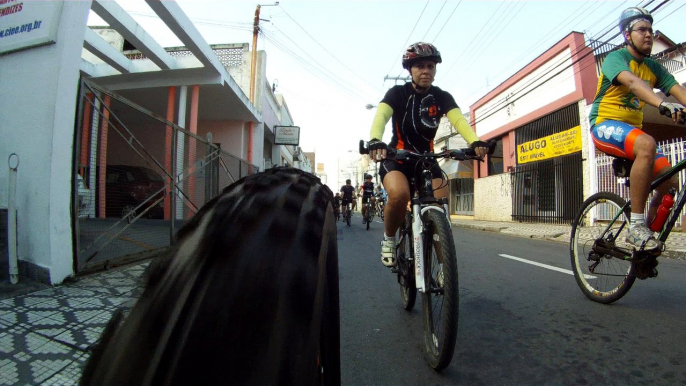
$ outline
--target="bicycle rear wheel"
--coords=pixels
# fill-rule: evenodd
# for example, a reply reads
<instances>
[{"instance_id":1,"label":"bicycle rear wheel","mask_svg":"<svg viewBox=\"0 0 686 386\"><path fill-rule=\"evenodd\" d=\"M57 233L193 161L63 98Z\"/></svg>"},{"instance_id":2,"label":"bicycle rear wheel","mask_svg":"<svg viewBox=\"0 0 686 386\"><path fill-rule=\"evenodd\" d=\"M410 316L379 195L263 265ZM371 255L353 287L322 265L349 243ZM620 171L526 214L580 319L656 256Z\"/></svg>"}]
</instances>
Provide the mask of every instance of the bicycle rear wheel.
<instances>
[{"instance_id":1,"label":"bicycle rear wheel","mask_svg":"<svg viewBox=\"0 0 686 386\"><path fill-rule=\"evenodd\" d=\"M340 384L340 334L337 237L330 190L311 174L290 168L275 168L239 180L201 208L191 221L178 232L178 239L169 255L153 260L144 293L120 326L115 321L108 327L88 362L80 383L98 385L127 384L290 384L331 385Z\"/></svg>"},{"instance_id":2,"label":"bicycle rear wheel","mask_svg":"<svg viewBox=\"0 0 686 386\"><path fill-rule=\"evenodd\" d=\"M628 206L622 214L622 209L627 202L615 193L601 192L593 195L584 202L572 225L572 229L570 237L570 249L571 263L576 281L584 294L590 299L600 303L609 304L621 298L628 292L635 281L635 266L632 262L605 254L593 247L600 243L607 247L620 247L630 256L633 247L624 241L629 227L630 211ZM606 229L610 230L603 237L603 233Z\"/></svg>"},{"instance_id":3,"label":"bicycle rear wheel","mask_svg":"<svg viewBox=\"0 0 686 386\"><path fill-rule=\"evenodd\" d=\"M404 309L409 311L412 310L415 304L417 291L414 270L413 258L414 258L412 237L411 228L411 215L408 211L405 221L398 230L396 237L399 243L397 248L398 276L398 281L400 288L400 293Z\"/></svg>"},{"instance_id":4,"label":"bicycle rear wheel","mask_svg":"<svg viewBox=\"0 0 686 386\"><path fill-rule=\"evenodd\" d=\"M424 330L425 344L427 359L431 367L438 371L442 370L450 364L455 349L458 323L459 301L457 262L455 247L450 226L444 213L436 210L429 210L423 216L423 220L426 231L424 235L425 261L424 273L426 290L422 295L423 305Z\"/></svg>"}]
</instances>

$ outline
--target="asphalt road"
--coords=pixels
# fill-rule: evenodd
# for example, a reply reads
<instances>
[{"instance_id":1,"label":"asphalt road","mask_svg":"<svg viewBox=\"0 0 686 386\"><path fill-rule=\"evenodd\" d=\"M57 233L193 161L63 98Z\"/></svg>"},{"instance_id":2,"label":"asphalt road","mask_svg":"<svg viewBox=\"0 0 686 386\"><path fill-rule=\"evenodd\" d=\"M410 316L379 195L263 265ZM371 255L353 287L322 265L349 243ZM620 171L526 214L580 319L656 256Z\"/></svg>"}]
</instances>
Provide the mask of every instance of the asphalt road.
<instances>
[{"instance_id":1,"label":"asphalt road","mask_svg":"<svg viewBox=\"0 0 686 386\"><path fill-rule=\"evenodd\" d=\"M566 385L686 385L686 261L660 259L658 278L637 282L625 297L612 305L598 304L587 299L578 287L571 272L561 272L550 267L570 270L570 260L566 245L549 241L527 239L490 232L453 227L458 259L460 290L460 304L457 348L451 365L441 373L434 372L424 361L420 298L411 313L402 309L396 276L381 264L379 256L383 224L376 221L368 232L362 225L360 215L356 211L351 228L339 222L342 381L344 385L534 385L543 384ZM512 256L549 266L534 265L500 255Z\"/></svg>"}]
</instances>

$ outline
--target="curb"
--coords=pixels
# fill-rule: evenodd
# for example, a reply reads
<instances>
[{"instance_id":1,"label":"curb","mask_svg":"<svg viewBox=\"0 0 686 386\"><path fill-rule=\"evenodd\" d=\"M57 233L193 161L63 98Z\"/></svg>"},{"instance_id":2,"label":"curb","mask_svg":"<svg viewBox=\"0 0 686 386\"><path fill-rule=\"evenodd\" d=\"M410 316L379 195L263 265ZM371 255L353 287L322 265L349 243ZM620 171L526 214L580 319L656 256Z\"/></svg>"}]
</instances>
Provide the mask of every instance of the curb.
<instances>
[{"instance_id":1,"label":"curb","mask_svg":"<svg viewBox=\"0 0 686 386\"><path fill-rule=\"evenodd\" d=\"M519 229L516 227L512 227L505 225L481 224L473 224L459 223L451 221L451 225L458 227L506 234L518 237L552 241L563 244L569 244L569 231L552 230L546 231L533 231L529 229ZM680 248L672 248L664 251L661 255L661 257L678 260L686 260L686 249Z\"/></svg>"}]
</instances>

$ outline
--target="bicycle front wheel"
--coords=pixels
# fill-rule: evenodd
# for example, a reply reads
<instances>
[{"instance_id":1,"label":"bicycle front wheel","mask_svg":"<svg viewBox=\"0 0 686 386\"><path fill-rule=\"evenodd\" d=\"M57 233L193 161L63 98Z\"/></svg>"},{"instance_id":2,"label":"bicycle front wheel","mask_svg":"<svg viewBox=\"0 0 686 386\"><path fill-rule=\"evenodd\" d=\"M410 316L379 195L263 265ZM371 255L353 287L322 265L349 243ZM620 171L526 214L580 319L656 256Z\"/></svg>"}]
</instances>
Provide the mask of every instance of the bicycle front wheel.
<instances>
[{"instance_id":1,"label":"bicycle front wheel","mask_svg":"<svg viewBox=\"0 0 686 386\"><path fill-rule=\"evenodd\" d=\"M590 299L600 303L609 304L623 297L629 290L635 281L634 266L632 262L605 253L598 247L607 248L613 248L618 251L624 251L629 257L633 247L624 241L629 227L630 211L628 206L623 213L622 208L626 205L626 201L615 193L601 192L593 195L584 202L572 225L572 229L570 237L570 247L571 263L576 281L584 294Z\"/></svg>"},{"instance_id":2,"label":"bicycle front wheel","mask_svg":"<svg viewBox=\"0 0 686 386\"><path fill-rule=\"evenodd\" d=\"M444 213L434 210L429 210L422 217L426 231L424 238L425 257L424 274L426 288L422 295L425 344L427 359L431 367L438 371L442 370L450 364L455 349L458 323L459 299L457 261L455 247L450 226Z\"/></svg>"},{"instance_id":3,"label":"bicycle front wheel","mask_svg":"<svg viewBox=\"0 0 686 386\"><path fill-rule=\"evenodd\" d=\"M414 258L411 228L411 213L407 212L405 221L398 230L396 238L399 242L397 249L398 279L403 308L408 311L412 310L415 304L417 291L416 286L413 259Z\"/></svg>"}]
</instances>

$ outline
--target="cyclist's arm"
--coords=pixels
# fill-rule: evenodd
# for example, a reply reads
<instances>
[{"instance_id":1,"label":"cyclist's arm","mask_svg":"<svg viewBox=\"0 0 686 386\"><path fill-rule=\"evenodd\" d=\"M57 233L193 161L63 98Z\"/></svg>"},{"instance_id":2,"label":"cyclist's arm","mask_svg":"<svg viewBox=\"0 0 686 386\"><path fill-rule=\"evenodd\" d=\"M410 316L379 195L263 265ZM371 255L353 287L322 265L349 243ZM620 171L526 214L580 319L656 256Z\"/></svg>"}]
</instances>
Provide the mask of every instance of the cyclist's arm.
<instances>
[{"instance_id":1,"label":"cyclist's arm","mask_svg":"<svg viewBox=\"0 0 686 386\"><path fill-rule=\"evenodd\" d=\"M455 127L458 133L470 144L475 141L479 141L478 137L471 126L467 121L462 113L460 108L452 108L446 115L451 124Z\"/></svg>"},{"instance_id":2,"label":"cyclist's arm","mask_svg":"<svg viewBox=\"0 0 686 386\"><path fill-rule=\"evenodd\" d=\"M626 70L619 73L616 78L616 81L629 88L631 92L643 101L657 108L663 101L660 96L653 92L653 90L647 83L631 72Z\"/></svg>"},{"instance_id":3,"label":"cyclist's arm","mask_svg":"<svg viewBox=\"0 0 686 386\"><path fill-rule=\"evenodd\" d=\"M370 135L370 139L382 140L386 125L391 118L393 113L391 106L385 103L378 103L376 114L373 120Z\"/></svg>"},{"instance_id":4,"label":"cyclist's arm","mask_svg":"<svg viewBox=\"0 0 686 386\"><path fill-rule=\"evenodd\" d=\"M681 104L686 106L686 88L685 88L679 84L675 84L675 85L671 87L668 91L670 95L674 96Z\"/></svg>"}]
</instances>

